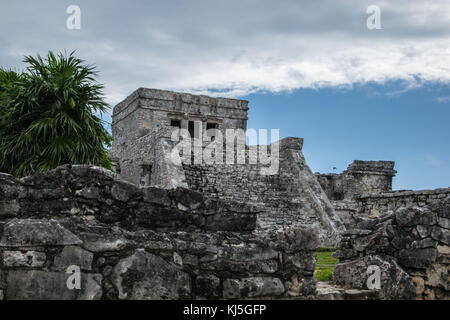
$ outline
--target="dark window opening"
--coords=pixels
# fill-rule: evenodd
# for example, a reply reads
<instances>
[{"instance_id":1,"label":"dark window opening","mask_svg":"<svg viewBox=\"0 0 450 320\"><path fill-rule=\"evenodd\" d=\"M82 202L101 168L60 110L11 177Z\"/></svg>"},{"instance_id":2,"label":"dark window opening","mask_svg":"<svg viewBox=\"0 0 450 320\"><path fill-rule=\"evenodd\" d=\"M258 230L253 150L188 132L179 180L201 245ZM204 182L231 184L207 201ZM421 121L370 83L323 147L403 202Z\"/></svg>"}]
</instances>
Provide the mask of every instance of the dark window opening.
<instances>
[{"instance_id":1,"label":"dark window opening","mask_svg":"<svg viewBox=\"0 0 450 320\"><path fill-rule=\"evenodd\" d=\"M217 123L207 123L207 130L212 129L217 129Z\"/></svg>"},{"instance_id":2,"label":"dark window opening","mask_svg":"<svg viewBox=\"0 0 450 320\"><path fill-rule=\"evenodd\" d=\"M190 134L191 138L194 138L195 126L194 121L189 121L188 126L188 130Z\"/></svg>"},{"instance_id":3,"label":"dark window opening","mask_svg":"<svg viewBox=\"0 0 450 320\"><path fill-rule=\"evenodd\" d=\"M344 200L344 195L340 192L334 192L333 196L333 200Z\"/></svg>"},{"instance_id":4,"label":"dark window opening","mask_svg":"<svg viewBox=\"0 0 450 320\"><path fill-rule=\"evenodd\" d=\"M171 120L171 127L174 127L181 128L181 120Z\"/></svg>"},{"instance_id":5,"label":"dark window opening","mask_svg":"<svg viewBox=\"0 0 450 320\"><path fill-rule=\"evenodd\" d=\"M152 165L150 164L145 164L147 165L142 165L142 169L141 174L140 184L142 187L149 186L150 186L152 182L151 179L152 169Z\"/></svg>"},{"instance_id":6,"label":"dark window opening","mask_svg":"<svg viewBox=\"0 0 450 320\"><path fill-rule=\"evenodd\" d=\"M207 123L206 128L208 130L213 129L217 129L218 126L217 123ZM211 141L214 141L215 139L215 135L211 135Z\"/></svg>"}]
</instances>

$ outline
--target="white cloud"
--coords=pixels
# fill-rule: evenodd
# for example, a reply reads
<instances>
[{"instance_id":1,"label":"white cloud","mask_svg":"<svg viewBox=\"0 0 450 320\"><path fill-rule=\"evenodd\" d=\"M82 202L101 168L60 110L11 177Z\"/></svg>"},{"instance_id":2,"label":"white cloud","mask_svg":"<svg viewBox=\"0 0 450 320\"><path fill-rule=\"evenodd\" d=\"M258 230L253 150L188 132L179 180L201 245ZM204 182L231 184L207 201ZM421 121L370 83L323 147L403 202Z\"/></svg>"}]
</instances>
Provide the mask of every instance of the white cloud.
<instances>
[{"instance_id":1,"label":"white cloud","mask_svg":"<svg viewBox=\"0 0 450 320\"><path fill-rule=\"evenodd\" d=\"M0 15L0 43L4 44L0 57L0 64L19 64L22 54L44 53L48 50L77 49L79 54L91 63L95 63L101 72L101 81L105 83L108 101L115 104L138 87L150 87L226 96L239 96L258 91L282 92L302 88L318 88L330 86L348 86L370 82L382 83L392 80L403 80L406 89L428 82L450 83L450 4L447 0L425 1L420 0L376 1L381 8L382 30L367 30L366 25L366 9L373 1L358 0L348 1L341 0L313 2L309 1L271 1L267 0L227 1L199 1L141 2L136 0L116 2L113 7L109 1L92 1L79 0L82 11L82 30L78 32L65 30L65 9L69 2L56 6L50 1L40 1L38 6L22 13L21 25L17 24L20 4L1 3L0 12L16 12Z\"/></svg>"}]
</instances>

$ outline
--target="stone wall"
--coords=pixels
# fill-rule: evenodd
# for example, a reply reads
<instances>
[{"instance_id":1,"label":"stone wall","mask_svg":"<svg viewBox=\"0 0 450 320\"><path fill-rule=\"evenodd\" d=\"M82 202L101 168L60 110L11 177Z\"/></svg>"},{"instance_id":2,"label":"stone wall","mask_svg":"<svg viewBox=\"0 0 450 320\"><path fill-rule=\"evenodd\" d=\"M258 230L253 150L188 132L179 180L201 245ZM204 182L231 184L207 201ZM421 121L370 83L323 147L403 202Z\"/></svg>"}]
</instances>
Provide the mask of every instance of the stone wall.
<instances>
[{"instance_id":1,"label":"stone wall","mask_svg":"<svg viewBox=\"0 0 450 320\"><path fill-rule=\"evenodd\" d=\"M401 207L422 207L437 203L448 197L450 194L450 188L446 188L442 189L413 191L396 191L370 195L363 195L355 199L357 208L357 215L365 217L378 217L382 212L392 211Z\"/></svg>"},{"instance_id":2,"label":"stone wall","mask_svg":"<svg viewBox=\"0 0 450 320\"><path fill-rule=\"evenodd\" d=\"M173 162L170 158L171 152L176 143L170 140L172 131L170 128L157 128L149 131L147 135L137 138L131 143L121 146L120 148L116 147L110 150L108 155L119 178L127 181L141 187L154 186L167 189L171 189L179 187L187 188L186 180L184 174L183 168Z\"/></svg>"},{"instance_id":3,"label":"stone wall","mask_svg":"<svg viewBox=\"0 0 450 320\"><path fill-rule=\"evenodd\" d=\"M352 200L330 200L331 203L335 211L336 215L338 215L343 223L347 229L351 229L355 227L356 223L361 219L357 214L357 205L356 201Z\"/></svg>"},{"instance_id":4,"label":"stone wall","mask_svg":"<svg viewBox=\"0 0 450 320\"><path fill-rule=\"evenodd\" d=\"M422 207L440 202L450 195L450 187L444 189L409 191L397 191L385 192L377 194L360 195L353 199L343 200L332 200L331 202L336 213L347 228L354 228L357 223L363 218L378 218L382 214L388 212L392 212L402 207Z\"/></svg>"},{"instance_id":5,"label":"stone wall","mask_svg":"<svg viewBox=\"0 0 450 320\"><path fill-rule=\"evenodd\" d=\"M254 206L204 197L196 192L180 188L173 190L154 188L139 188L129 183L116 179L113 173L96 167L82 166L64 166L55 170L18 180L9 175L0 174L0 297L8 299L136 299L287 298L308 298L315 294L315 281L313 275L315 260L314 251L318 244L318 237L313 231L294 227L262 234L252 232L255 227L257 210ZM70 290L67 285L76 274L67 273L70 266L77 266L81 272L81 289Z\"/></svg>"},{"instance_id":6,"label":"stone wall","mask_svg":"<svg viewBox=\"0 0 450 320\"><path fill-rule=\"evenodd\" d=\"M349 230L345 232L338 251L334 255L341 260L334 270L334 280L336 284L359 289L367 289L367 279L372 272L368 271L369 266L379 266L381 273L381 289L382 297L388 299L450 299L450 196L430 205L422 207L399 208L393 213L388 213L374 219L365 219L359 222L356 229Z\"/></svg>"},{"instance_id":7,"label":"stone wall","mask_svg":"<svg viewBox=\"0 0 450 320\"><path fill-rule=\"evenodd\" d=\"M183 165L186 179L189 188L203 194L237 202L254 204L264 209L258 216L258 226L261 231L281 228L294 225L315 228L319 235L321 246L335 246L339 240L339 234L344 228L339 218L335 215L332 207L306 162L302 153L303 139L293 138L285 138L279 142L280 149L279 156L279 170L277 174L269 175L261 175L261 164L229 164L201 165Z\"/></svg>"},{"instance_id":8,"label":"stone wall","mask_svg":"<svg viewBox=\"0 0 450 320\"><path fill-rule=\"evenodd\" d=\"M115 175L111 172L97 167L81 166L64 166L40 175L35 175L18 180L9 175L0 175L3 193L0 203L0 218L31 218L36 216L50 218L71 216L88 215L103 223L113 223L129 229L135 229L143 227L163 231L183 230L187 231L204 230L240 231L252 231L256 225L256 213L258 209L254 206L230 201L226 202L216 199L209 199L196 192L184 188L172 189L161 189L153 187L140 188L130 183L115 179Z\"/></svg>"}]
</instances>

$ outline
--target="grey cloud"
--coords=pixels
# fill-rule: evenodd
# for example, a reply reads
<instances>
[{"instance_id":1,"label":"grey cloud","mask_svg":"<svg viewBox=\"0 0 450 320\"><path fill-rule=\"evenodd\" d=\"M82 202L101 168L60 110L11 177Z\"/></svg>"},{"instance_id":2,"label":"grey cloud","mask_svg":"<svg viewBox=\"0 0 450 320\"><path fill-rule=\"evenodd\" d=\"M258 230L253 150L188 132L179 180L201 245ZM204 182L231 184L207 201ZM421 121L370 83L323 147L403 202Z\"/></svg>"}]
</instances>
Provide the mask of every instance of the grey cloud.
<instances>
[{"instance_id":1,"label":"grey cloud","mask_svg":"<svg viewBox=\"0 0 450 320\"><path fill-rule=\"evenodd\" d=\"M22 67L21 59L24 54L45 53L49 50L74 50L90 63L95 63L101 73L101 81L106 83L106 92L111 103L117 102L137 87L144 86L235 96L257 91L271 91L276 92L304 87L343 86L370 81L380 82L396 79L412 82L418 74L423 81L450 81L450 71L444 67L450 64L449 18L450 4L443 0L429 2L405 0L393 1L340 0L320 1L277 1L273 0L221 1L202 0L146 1L135 0L127 1L86 0L70 1L45 0L37 1L17 0L0 4L0 65L8 67ZM82 8L82 29L75 31L66 30L66 8L75 2ZM383 30L367 30L366 25L366 7L375 3L381 7Z\"/></svg>"}]
</instances>

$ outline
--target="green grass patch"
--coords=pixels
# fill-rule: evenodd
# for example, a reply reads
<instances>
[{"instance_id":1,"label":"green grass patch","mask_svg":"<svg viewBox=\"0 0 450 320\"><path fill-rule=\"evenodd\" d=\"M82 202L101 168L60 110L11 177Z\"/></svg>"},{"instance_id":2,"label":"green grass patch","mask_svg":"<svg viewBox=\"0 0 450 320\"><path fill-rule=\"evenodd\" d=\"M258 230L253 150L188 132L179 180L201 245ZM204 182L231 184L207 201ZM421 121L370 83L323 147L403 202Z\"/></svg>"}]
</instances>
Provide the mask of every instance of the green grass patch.
<instances>
[{"instance_id":1,"label":"green grass patch","mask_svg":"<svg viewBox=\"0 0 450 320\"><path fill-rule=\"evenodd\" d=\"M321 250L317 250L316 253L317 259L316 268L314 274L318 281L332 281L332 276L335 265L339 263L339 259L332 257L333 250L327 250L329 251Z\"/></svg>"}]
</instances>

